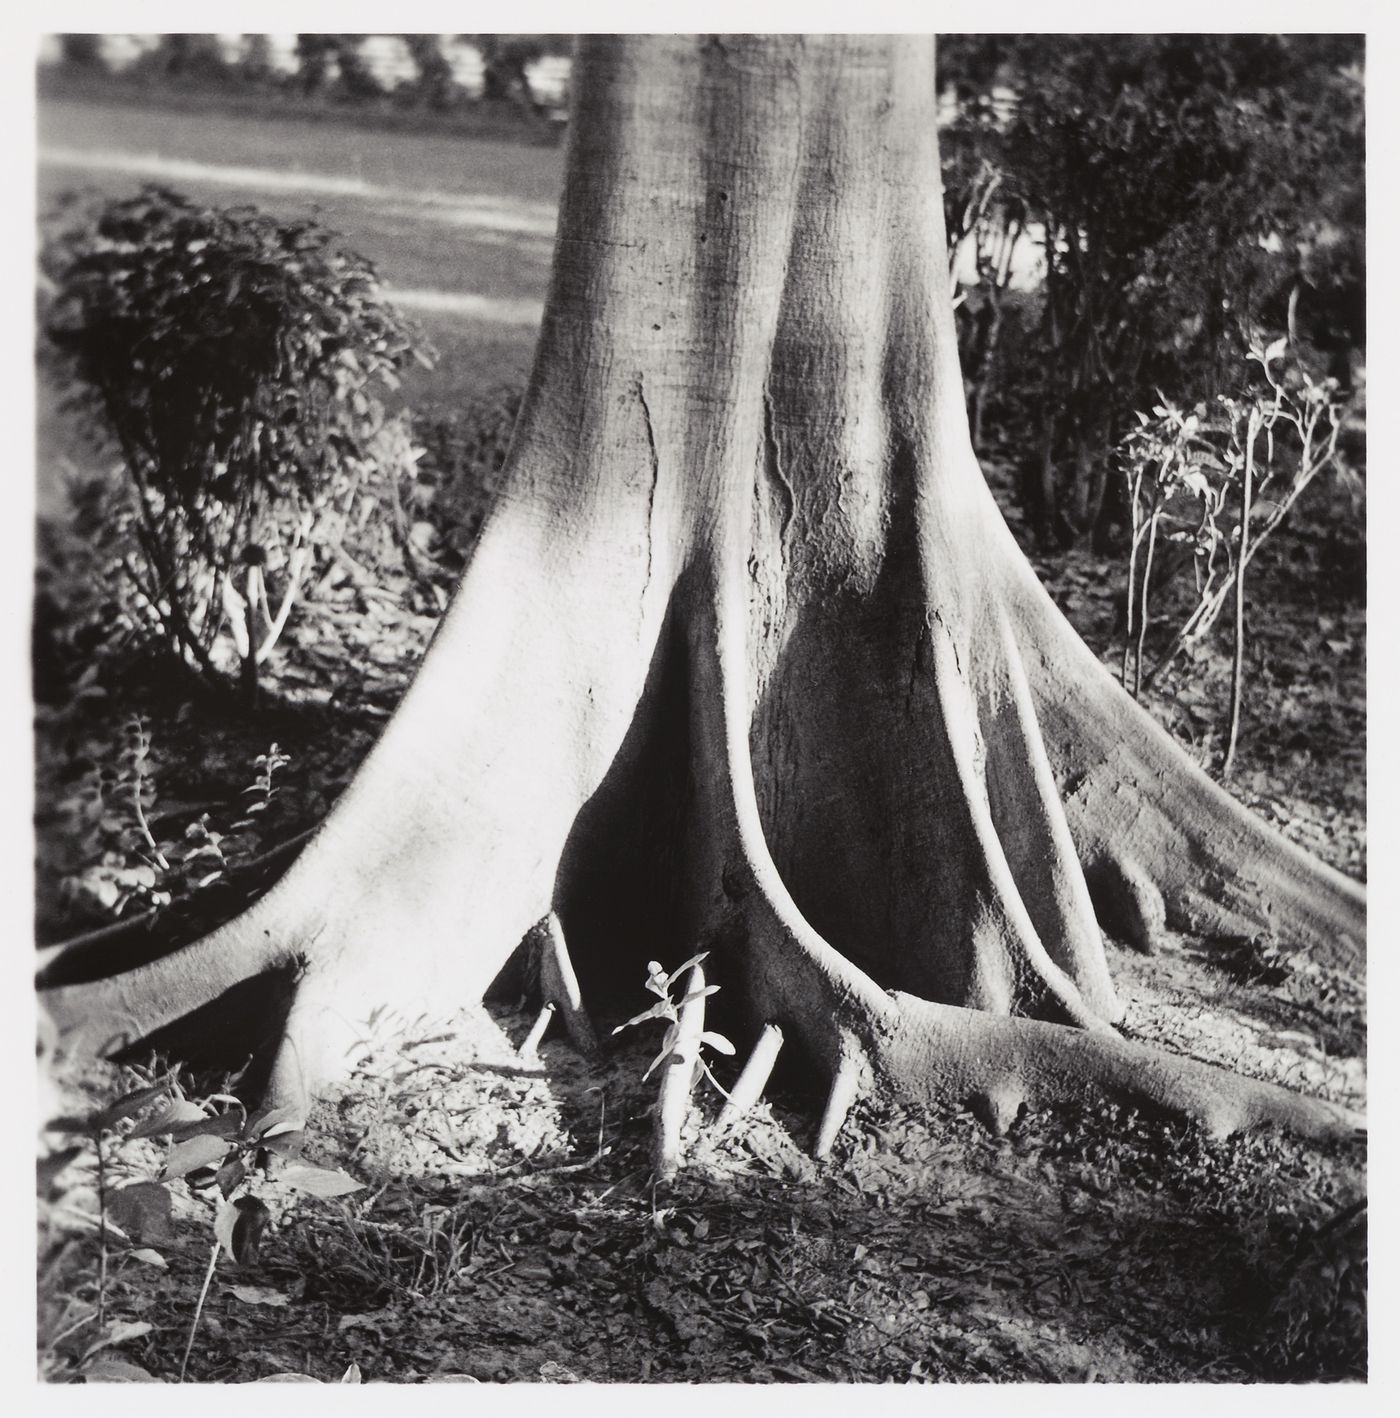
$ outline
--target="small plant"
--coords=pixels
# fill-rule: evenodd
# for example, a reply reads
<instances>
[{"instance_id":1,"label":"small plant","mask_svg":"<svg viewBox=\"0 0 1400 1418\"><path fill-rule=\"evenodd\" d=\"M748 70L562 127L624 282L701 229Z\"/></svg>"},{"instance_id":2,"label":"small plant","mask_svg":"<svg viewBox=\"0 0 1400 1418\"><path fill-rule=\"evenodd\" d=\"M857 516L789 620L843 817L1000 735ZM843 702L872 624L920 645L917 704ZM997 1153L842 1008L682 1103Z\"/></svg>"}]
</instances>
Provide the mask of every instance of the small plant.
<instances>
[{"instance_id":1,"label":"small plant","mask_svg":"<svg viewBox=\"0 0 1400 1418\"><path fill-rule=\"evenodd\" d=\"M1367 1202L1363 1199L1339 1208L1326 1220L1303 1229L1285 1262L1260 1265L1256 1291L1262 1303L1258 1323L1263 1335L1254 1353L1264 1381L1295 1381L1299 1376L1365 1380L1367 1370L1368 1306Z\"/></svg>"},{"instance_id":2,"label":"small plant","mask_svg":"<svg viewBox=\"0 0 1400 1418\"><path fill-rule=\"evenodd\" d=\"M249 208L205 208L168 189L149 186L136 197L108 202L93 219L71 223L48 241L43 258L51 292L45 330L99 429L115 442L131 484L137 557L126 560L146 614L185 664L216 679L228 677L229 649L245 689L255 694L259 668L276 647L317 553L333 549L334 512L353 501L368 468L384 454L387 419L380 395L398 387L398 371L412 360L429 361L410 327L384 302L373 265L334 247L330 233L311 222L280 223Z\"/></svg>"},{"instance_id":3,"label":"small plant","mask_svg":"<svg viewBox=\"0 0 1400 1418\"><path fill-rule=\"evenodd\" d=\"M695 955L669 974L655 961L648 962L646 988L658 998L653 1006L616 1027L613 1034L656 1018L668 1021L659 1053L643 1075L644 1080L659 1068L663 1068L656 1114L655 1152L655 1175L658 1180L669 1180L679 1167L682 1154L681 1136L695 1075L700 1071L726 1099L729 1095L714 1076L701 1052L706 1046L732 1056L735 1047L723 1035L704 1029L705 1001L719 989L705 982L702 964L709 952ZM684 978L682 997L673 1000L672 990Z\"/></svg>"},{"instance_id":4,"label":"small plant","mask_svg":"<svg viewBox=\"0 0 1400 1418\"><path fill-rule=\"evenodd\" d=\"M148 910L165 907L219 881L229 869L255 854L258 823L277 795L277 776L291 760L275 743L253 760L254 779L243 792L237 816L225 825L214 822L207 811L186 825L182 838L157 837L151 821L155 792L151 739L144 719L134 714L123 724L123 739L115 767L95 767L71 802L66 837L74 860L86 864L62 877L63 892L70 902L90 906L106 916L119 916L129 909Z\"/></svg>"},{"instance_id":5,"label":"small plant","mask_svg":"<svg viewBox=\"0 0 1400 1418\"><path fill-rule=\"evenodd\" d=\"M74 899L88 898L105 912L118 916L133 902L146 909L168 904L172 897L166 882L172 864L152 834L148 815L154 796L150 762L151 743L144 719L133 715L123 725L123 740L114 766L93 769L73 805L72 836L80 845L81 859L93 864L65 880L65 891Z\"/></svg>"},{"instance_id":6,"label":"small plant","mask_svg":"<svg viewBox=\"0 0 1400 1418\"><path fill-rule=\"evenodd\" d=\"M151 1325L108 1319L109 1273L114 1256L164 1268L167 1263L158 1246L173 1235L173 1186L180 1184L193 1196L208 1198L212 1241L208 1263L194 1310L176 1381L183 1382L207 1296L222 1252L241 1268L255 1265L272 1214L256 1189L257 1178L279 1157L277 1181L293 1190L324 1199L347 1195L363 1186L345 1173L296 1162L304 1138L299 1120L286 1109L264 1109L250 1113L232 1093L215 1092L196 1100L187 1096L174 1071L164 1069L89 1117L54 1119L47 1130L59 1135L60 1145L40 1162L40 1193L53 1192L60 1175L86 1152L96 1160L95 1217L69 1206L64 1219L97 1232L98 1252L95 1300L48 1341L51 1351L67 1344L79 1374L89 1379L150 1377L136 1365L97 1355L113 1346L149 1332ZM155 1176L144 1176L123 1154L144 1138L164 1143L164 1160ZM275 1293L244 1285L233 1292L264 1303L278 1303ZM114 1362L126 1372L108 1372Z\"/></svg>"},{"instance_id":7,"label":"small plant","mask_svg":"<svg viewBox=\"0 0 1400 1418\"><path fill-rule=\"evenodd\" d=\"M1228 738L1223 770L1228 775L1234 759L1242 704L1246 571L1260 546L1272 535L1313 480L1336 460L1344 410L1334 380L1315 381L1301 361L1289 360L1286 337L1266 345L1252 341L1248 357L1262 371L1263 387L1237 397L1222 396L1187 413L1165 399L1148 414L1138 412L1138 426L1122 443L1131 518L1126 629L1120 676L1136 697L1188 646L1198 642L1212 629L1229 600L1234 599L1234 653ZM1163 542L1189 548L1195 594L1195 605L1150 673L1144 675L1145 643L1151 621L1158 551Z\"/></svg>"},{"instance_id":8,"label":"small plant","mask_svg":"<svg viewBox=\"0 0 1400 1418\"><path fill-rule=\"evenodd\" d=\"M680 1047L682 1040L681 1012L686 1006L704 999L718 992L717 985L703 985L673 1000L672 989L685 975L707 958L709 952L703 952L692 957L668 974L656 961L648 962L646 988L658 997L657 1003L613 1029L613 1034L654 1019L663 1019L669 1022L660 1050L643 1075L645 1081L658 1067L681 1065L685 1060L685 1051ZM728 1056L735 1053L735 1047L723 1034L703 1029L698 1036L698 1043ZM703 1074L721 1094L728 1097L697 1048L693 1059Z\"/></svg>"}]
</instances>

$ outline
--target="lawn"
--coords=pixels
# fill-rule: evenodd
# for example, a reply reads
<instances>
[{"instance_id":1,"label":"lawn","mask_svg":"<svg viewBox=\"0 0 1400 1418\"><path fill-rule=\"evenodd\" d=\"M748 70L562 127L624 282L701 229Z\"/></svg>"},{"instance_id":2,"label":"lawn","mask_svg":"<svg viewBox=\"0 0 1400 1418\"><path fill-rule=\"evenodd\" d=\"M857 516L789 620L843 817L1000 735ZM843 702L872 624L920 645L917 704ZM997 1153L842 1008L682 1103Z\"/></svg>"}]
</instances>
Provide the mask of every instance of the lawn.
<instances>
[{"instance_id":1,"label":"lawn","mask_svg":"<svg viewBox=\"0 0 1400 1418\"><path fill-rule=\"evenodd\" d=\"M477 294L498 300L542 302L548 281L554 214L563 172L560 148L441 135L386 132L329 122L271 121L240 115L172 114L123 105L47 101L38 110L39 200L41 213L65 193L87 189L114 196L134 192L143 181L161 181L197 199L223 205L252 204L285 219L313 218L341 234L346 245L373 260L388 285L399 290ZM522 380L528 371L535 333L529 325L414 312L444 357L437 371L411 374L404 397L414 408L444 403L469 390Z\"/></svg>"}]
</instances>

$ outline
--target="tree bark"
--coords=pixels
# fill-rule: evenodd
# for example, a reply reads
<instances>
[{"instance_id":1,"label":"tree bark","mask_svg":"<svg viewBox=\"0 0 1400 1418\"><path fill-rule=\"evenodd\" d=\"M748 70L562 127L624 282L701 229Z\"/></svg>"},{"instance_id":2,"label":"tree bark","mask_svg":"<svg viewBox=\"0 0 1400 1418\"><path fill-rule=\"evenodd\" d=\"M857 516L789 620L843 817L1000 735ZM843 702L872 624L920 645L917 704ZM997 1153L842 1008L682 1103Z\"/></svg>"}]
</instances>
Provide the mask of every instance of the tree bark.
<instances>
[{"instance_id":1,"label":"tree bark","mask_svg":"<svg viewBox=\"0 0 1400 1418\"><path fill-rule=\"evenodd\" d=\"M110 978L51 989L55 1014L146 1034L257 971L294 967L297 990L274 1071L274 1092L302 1099L333 1071L350 1026L374 1008L477 999L525 935L555 912L585 995L636 976L662 941L673 961L706 948L711 975L743 1006L753 1035L776 1023L834 1083L825 1142L857 1089L881 1085L933 1104L975 1100L997 1126L1022 1103L1109 1093L1192 1113L1220 1129L1272 1118L1315 1133L1352 1126L1340 1109L1123 1042L1098 919L1145 947L1163 926L1212 932L1264 931L1337 964L1358 965L1365 920L1360 888L1286 844L1213 786L1124 694L1052 606L999 516L970 449L946 271L931 43L905 37L592 38L582 45L555 264L538 353L501 496L414 686L344 798L286 877L246 914L199 943Z\"/></svg>"}]
</instances>

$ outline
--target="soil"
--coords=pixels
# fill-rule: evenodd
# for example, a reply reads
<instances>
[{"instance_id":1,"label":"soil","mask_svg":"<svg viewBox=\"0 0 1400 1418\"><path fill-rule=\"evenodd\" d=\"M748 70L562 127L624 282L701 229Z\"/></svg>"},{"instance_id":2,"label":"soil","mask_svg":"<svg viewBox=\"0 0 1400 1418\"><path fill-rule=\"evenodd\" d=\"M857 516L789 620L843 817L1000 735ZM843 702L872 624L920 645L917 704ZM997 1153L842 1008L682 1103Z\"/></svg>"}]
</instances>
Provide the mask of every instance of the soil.
<instances>
[{"instance_id":1,"label":"soil","mask_svg":"<svg viewBox=\"0 0 1400 1418\"><path fill-rule=\"evenodd\" d=\"M650 1149L658 1026L607 1033L649 1002L640 973L599 1027L605 1054L591 1061L551 1034L533 1059L518 1052L534 1021L509 997L447 1020L380 1019L367 1035L352 1084L320 1109L305 1137L307 1159L351 1174L363 1188L332 1201L297 1193L276 1165L245 1183L274 1217L256 1258L221 1255L201 1307L216 1208L209 1187L175 1182L172 1224L110 1237L103 1276L94 1149L78 1123L116 1093L150 1080L154 1065L89 1068L50 1059L40 1173L39 1368L48 1381L177 1379L188 1343L188 1380L237 1383L293 1373L324 1382L1252 1381L1356 1380L1366 1375L1365 1140L1322 1148L1266 1133L1214 1142L1192 1128L1115 1109L1024 1115L1000 1138L965 1113L918 1119L867 1105L855 1109L826 1165L809 1158L821 1102L797 1060L783 1058L764 1102L720 1135L717 1092L698 1086L686 1169L667 1187L652 1185ZM496 407L486 437L444 421L418 470L429 483L412 515L416 575L373 521L296 614L256 711L199 688L130 631L58 470L86 479L111 465L75 436L69 414L43 385L36 655L37 935L48 943L142 907L156 888L198 919L209 862L187 861L192 823L218 836L226 874L318 822L375 739L420 659L471 539L510 420ZM281 120L271 147L261 116L165 114L107 96L103 103L42 103L40 146L163 155L210 168L194 189L212 200L250 200L219 185L230 162L368 179L383 198L326 199L325 216L404 290L454 277L462 290L542 297L549 246L439 219L442 195L552 202L560 170L557 150ZM1365 512L1344 486L1321 480L1254 564L1249 584L1246 709L1231 790L1320 858L1365 877ZM1325 973L1271 941L1167 938L1151 957L1109 943L1133 1036L1362 1107L1364 1102L1365 982ZM415 414L461 408L498 378L527 368L532 332L451 318L427 322L444 358L403 391ZM1224 627L1160 679L1145 701L1212 774L1220 771L1231 652ZM1124 560L1029 549L1053 596L1114 671L1120 661ZM155 1176L166 1151L121 1125L105 1142L104 1190ZM172 867L149 875L151 845L132 833L133 746L147 742L139 774L150 834ZM1158 645L1181 614L1188 588L1180 579L1157 597ZM184 1075L186 1093L219 1113L228 1079ZM992 463L987 475L1019 536L1011 470ZM264 209L307 216L306 194L256 191ZM43 203L75 182L71 170L40 165ZM273 744L290 760L252 795ZM87 175L114 191L133 179L116 171ZM720 1083L733 1079L734 1061L714 1058Z\"/></svg>"},{"instance_id":2,"label":"soil","mask_svg":"<svg viewBox=\"0 0 1400 1418\"><path fill-rule=\"evenodd\" d=\"M687 1166L673 1184L654 1185L649 1158L655 1081L642 1079L658 1040L627 1030L593 1060L549 1036L535 1059L518 1053L533 1020L509 999L449 1019L375 1021L351 1086L322 1106L306 1136L309 1159L350 1173L364 1188L336 1201L299 1197L273 1171L248 1183L276 1218L255 1264L219 1260L189 1353L187 1379L239 1383L278 1374L370 1381L1214 1381L1356 1379L1366 1372L1364 1141L1322 1148L1267 1134L1213 1142L1189 1127L1116 1110L1024 1115L1000 1138L965 1114L917 1119L869 1105L857 1110L825 1166L808 1157L820 1103L791 1059L760 1106L719 1134L717 1092L698 1086ZM83 777L120 752L126 716L139 712L150 740L151 832L176 844L193 818L230 823L261 754L275 741L290 758L256 828L232 834L245 858L315 822L373 741L430 636L441 592L388 562L329 583L304 616L256 713L152 671L158 661L111 654L83 688L73 644L55 631L39 718L41 932L53 939L95 918L64 885L83 871L64 832ZM1315 497L1256 565L1245 731L1232 789L1322 858L1364 875L1364 612L1349 568L1360 526L1337 493ZM1329 974L1264 942L1171 938L1151 957L1110 945L1131 1036L1362 1107L1365 1016L1362 982ZM88 1145L42 1189L41 1370L49 1379L176 1377L209 1260L211 1193L179 1184L174 1229L156 1243L113 1236L98 1324L95 1162ZM1222 636L1161 681L1148 702L1211 769L1219 758L1230 649ZM1038 558L1042 575L1080 630L1113 664L1122 568L1079 551ZM66 1112L82 1114L134 1077L107 1066L82 1076L60 1069ZM153 1176L162 1159L154 1143L109 1141L107 1186ZM186 1082L191 1097L223 1090L207 1079Z\"/></svg>"}]
</instances>

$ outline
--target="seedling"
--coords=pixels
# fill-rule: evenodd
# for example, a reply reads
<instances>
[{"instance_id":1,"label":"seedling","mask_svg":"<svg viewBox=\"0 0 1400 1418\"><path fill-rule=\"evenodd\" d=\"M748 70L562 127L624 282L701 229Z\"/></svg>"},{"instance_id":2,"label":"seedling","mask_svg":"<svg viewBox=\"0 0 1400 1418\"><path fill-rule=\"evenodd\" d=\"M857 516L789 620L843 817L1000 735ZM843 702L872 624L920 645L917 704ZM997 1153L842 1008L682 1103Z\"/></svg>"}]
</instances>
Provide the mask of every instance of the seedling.
<instances>
[{"instance_id":1,"label":"seedling","mask_svg":"<svg viewBox=\"0 0 1400 1418\"><path fill-rule=\"evenodd\" d=\"M114 1242L135 1259L165 1267L164 1257L146 1242L162 1240L170 1233L174 1183L184 1182L191 1192L213 1191L215 1198L210 1217L213 1241L176 1381L182 1383L221 1250L240 1266L255 1265L272 1213L252 1188L255 1170L283 1157L277 1178L292 1189L325 1199L348 1195L364 1185L343 1172L295 1162L304 1137L299 1121L286 1109L261 1109L251 1114L234 1095L216 1092L197 1102L187 1097L170 1070L85 1119L58 1119L50 1129L70 1133L75 1143L53 1155L48 1164L50 1180L88 1144L96 1153L99 1251L96 1320L100 1338L81 1355L83 1364L99 1349L146 1332L150 1326L114 1325L110 1333L106 1322L109 1259ZM157 1175L112 1188L111 1172L115 1155L129 1143L142 1139L164 1139L167 1153Z\"/></svg>"},{"instance_id":2,"label":"seedling","mask_svg":"<svg viewBox=\"0 0 1400 1418\"><path fill-rule=\"evenodd\" d=\"M702 985L674 1001L671 996L672 988L687 972L700 965L709 956L707 951L690 958L668 975L656 961L648 962L646 988L658 997L658 1003L613 1029L613 1034L653 1019L665 1019L669 1023L660 1050L643 1075L644 1081L660 1066L678 1066L686 1060L682 1045L682 1012L686 1006L718 993L719 985ZM728 1056L735 1053L734 1045L724 1036L714 1031L701 1030L698 1043ZM715 1077L704 1058L697 1051L694 1060L699 1069L714 1087L727 1098L728 1093Z\"/></svg>"},{"instance_id":3,"label":"seedling","mask_svg":"<svg viewBox=\"0 0 1400 1418\"><path fill-rule=\"evenodd\" d=\"M672 1176L679 1165L681 1154L680 1135L695 1074L699 1070L724 1097L728 1097L700 1052L706 1046L732 1056L735 1048L724 1035L703 1029L704 1001L719 988L705 984L702 965L709 952L701 952L667 975L658 962L649 962L646 988L658 997L654 1006L613 1029L613 1034L656 1018L669 1021L660 1051L643 1076L644 1080L659 1068L664 1067L657 1112L656 1173L662 1179ZM678 999L672 999L672 988L687 974L686 992Z\"/></svg>"}]
</instances>

